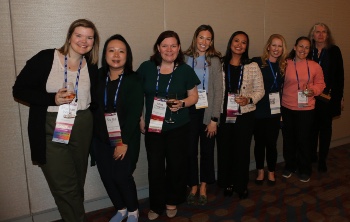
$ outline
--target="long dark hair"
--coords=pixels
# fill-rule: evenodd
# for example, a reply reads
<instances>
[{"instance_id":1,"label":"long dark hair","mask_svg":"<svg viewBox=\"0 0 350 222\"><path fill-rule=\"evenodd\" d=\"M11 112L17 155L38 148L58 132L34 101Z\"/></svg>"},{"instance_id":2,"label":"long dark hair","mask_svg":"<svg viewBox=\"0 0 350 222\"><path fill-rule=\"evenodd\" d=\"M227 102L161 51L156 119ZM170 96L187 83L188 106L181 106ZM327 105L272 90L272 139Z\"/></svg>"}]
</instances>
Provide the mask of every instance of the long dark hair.
<instances>
[{"instance_id":1,"label":"long dark hair","mask_svg":"<svg viewBox=\"0 0 350 222\"><path fill-rule=\"evenodd\" d=\"M179 46L181 46L180 39L177 33L173 31L169 30L162 32L157 39L153 47L153 51L154 53L150 58L151 61L156 62L154 63L158 66L161 64L162 60L160 53L158 50L158 47L164 39L173 37L174 38L176 39ZM181 49L180 49L177 57L174 62L175 65L181 65L183 62L184 64L184 55Z\"/></svg>"},{"instance_id":2,"label":"long dark hair","mask_svg":"<svg viewBox=\"0 0 350 222\"><path fill-rule=\"evenodd\" d=\"M310 44L310 49L311 51L311 41L308 37L304 36L302 36L298 38L297 39L294 45L295 46L299 45L298 44L301 40L305 40L309 42ZM294 47L290 52L287 57L287 59L294 59L296 55L296 53L294 49ZM310 50L307 56L306 59L311 59L311 56Z\"/></svg>"},{"instance_id":3,"label":"long dark hair","mask_svg":"<svg viewBox=\"0 0 350 222\"><path fill-rule=\"evenodd\" d=\"M248 52L249 50L249 37L245 32L241 31L235 31L231 36L227 44L226 54L225 55L223 60L224 62L224 69L226 73L226 71L230 63L230 61L232 58L232 54L231 45L234 37L240 34L242 34L246 36L247 40L247 44L245 52L242 55L240 61L242 65L251 63L251 61L249 58Z\"/></svg>"},{"instance_id":4,"label":"long dark hair","mask_svg":"<svg viewBox=\"0 0 350 222\"><path fill-rule=\"evenodd\" d=\"M124 43L126 47L126 52L127 56L126 58L126 62L124 66L124 73L128 73L133 72L133 65L132 67L133 62L133 58L131 49L128 43L123 36L119 34L116 34L107 39L104 45L102 56L102 67L106 73L107 72L109 71L109 66L106 61L106 53L107 47L110 41L114 40L118 40Z\"/></svg>"}]
</instances>

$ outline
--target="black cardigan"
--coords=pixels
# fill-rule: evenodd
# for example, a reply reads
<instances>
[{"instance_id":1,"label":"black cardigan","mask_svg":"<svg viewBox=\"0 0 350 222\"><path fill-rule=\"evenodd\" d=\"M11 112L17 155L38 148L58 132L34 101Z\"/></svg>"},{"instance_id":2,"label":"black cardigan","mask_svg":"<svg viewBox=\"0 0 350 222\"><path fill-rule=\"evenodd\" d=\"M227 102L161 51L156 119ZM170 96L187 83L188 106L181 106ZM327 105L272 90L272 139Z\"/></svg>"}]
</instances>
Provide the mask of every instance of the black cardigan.
<instances>
[{"instance_id":1,"label":"black cardigan","mask_svg":"<svg viewBox=\"0 0 350 222\"><path fill-rule=\"evenodd\" d=\"M343 97L344 85L344 73L343 60L341 52L338 46L334 45L331 45L328 50L330 55L330 66L329 75L331 75L331 80L326 82L326 88L332 89L331 90L331 95L332 97L330 103L331 101L332 117L341 115L341 101Z\"/></svg>"},{"instance_id":2,"label":"black cardigan","mask_svg":"<svg viewBox=\"0 0 350 222\"><path fill-rule=\"evenodd\" d=\"M122 106L117 110L119 118L124 117L126 118L119 119L121 130L122 140L124 144L129 144L133 133L140 133L139 126L140 117L142 112L143 102L143 90L141 82L141 78L134 72L125 72L120 87L119 91L118 102L116 102ZM99 71L97 88L96 93L96 103L98 104L97 108L94 112L94 136L98 138L101 141L109 145L109 140L104 114L104 98L106 82L107 72L102 68L100 68Z\"/></svg>"},{"instance_id":3,"label":"black cardigan","mask_svg":"<svg viewBox=\"0 0 350 222\"><path fill-rule=\"evenodd\" d=\"M28 131L31 153L31 158L34 164L46 164L46 147L45 130L46 114L48 106L56 106L55 99L56 93L48 93L46 90L46 83L52 67L55 49L47 49L41 51L30 59L27 62L25 66L21 71L17 78L13 87L13 95L16 101L23 103L30 106L29 110ZM95 97L95 86L98 70L97 65L93 65L87 62L91 87L91 98L92 102L89 109L93 109Z\"/></svg>"}]
</instances>

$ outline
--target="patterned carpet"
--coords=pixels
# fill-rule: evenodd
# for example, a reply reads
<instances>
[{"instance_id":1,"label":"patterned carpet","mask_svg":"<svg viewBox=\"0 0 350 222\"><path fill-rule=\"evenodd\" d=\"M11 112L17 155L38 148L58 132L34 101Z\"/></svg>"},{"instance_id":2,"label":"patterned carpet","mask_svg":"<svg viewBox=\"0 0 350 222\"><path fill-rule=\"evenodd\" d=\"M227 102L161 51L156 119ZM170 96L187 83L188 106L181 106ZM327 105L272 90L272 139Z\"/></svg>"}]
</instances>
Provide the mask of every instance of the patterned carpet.
<instances>
[{"instance_id":1,"label":"patterned carpet","mask_svg":"<svg viewBox=\"0 0 350 222\"><path fill-rule=\"evenodd\" d=\"M266 182L261 186L255 185L254 181L256 174L255 170L250 173L250 182L248 187L250 194L248 198L240 201L237 195L230 197L224 197L221 189L214 185L208 186L208 204L204 206L191 206L186 203L178 206L178 213L175 218L169 219L165 214L160 216L156 221L160 222L164 221L179 222L207 222L211 221L234 222L286 221L291 222L298 221L323 222L341 222L350 221L350 145L344 145L330 150L328 161L328 173L318 173L316 163L313 167L313 172L310 182L306 183L300 182L294 173L290 179L285 179L281 175L283 163L278 164L276 172L277 176L277 182L275 186L268 186ZM114 213L114 207L88 213L88 222L108 222ZM139 221L148 221L147 214L149 207L148 199L144 199L140 201L140 216Z\"/></svg>"}]
</instances>

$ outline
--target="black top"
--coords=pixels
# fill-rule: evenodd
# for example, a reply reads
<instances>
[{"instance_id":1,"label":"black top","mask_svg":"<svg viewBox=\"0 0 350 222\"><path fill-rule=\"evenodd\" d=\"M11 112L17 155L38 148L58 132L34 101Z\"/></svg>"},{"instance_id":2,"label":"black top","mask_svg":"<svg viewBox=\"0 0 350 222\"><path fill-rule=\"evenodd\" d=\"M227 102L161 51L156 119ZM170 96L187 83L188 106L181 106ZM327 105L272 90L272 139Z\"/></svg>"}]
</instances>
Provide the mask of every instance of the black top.
<instances>
[{"instance_id":1,"label":"black top","mask_svg":"<svg viewBox=\"0 0 350 222\"><path fill-rule=\"evenodd\" d=\"M266 66L262 67L262 61L261 57L254 57L252 60L258 64L262 73L264 83L265 93L263 97L256 105L255 117L258 118L270 118L277 115L281 115L277 114L271 115L270 103L269 98L269 93L277 92L281 93L281 87L283 80L283 78L281 74L278 62L274 63L271 62L271 65L274 72L274 75L273 75L272 71L269 64L266 61ZM274 76L277 72L276 84L274 84Z\"/></svg>"},{"instance_id":2,"label":"black top","mask_svg":"<svg viewBox=\"0 0 350 222\"><path fill-rule=\"evenodd\" d=\"M326 84L326 88L324 89L324 93L331 91L331 97L330 104L332 116L339 116L341 113L341 101L343 97L344 83L344 73L343 60L341 52L338 46L332 44L330 47L322 49L321 54L320 52L320 57L316 57L318 52L317 48L313 48L310 52L312 55L312 59L320 64L322 68L324 75L324 80Z\"/></svg>"},{"instance_id":3,"label":"black top","mask_svg":"<svg viewBox=\"0 0 350 222\"><path fill-rule=\"evenodd\" d=\"M104 113L118 112L117 113L121 129L122 140L124 144L128 144L134 133L140 133L139 127L139 123L143 105L143 94L141 80L138 75L134 72L129 73L129 72L124 73L120 86L117 99L116 110L114 110L114 101L115 95L120 78L117 80L111 81L108 77L107 92L107 107L105 107L105 92L107 72L103 68L99 68L98 78L96 102L98 106L94 113L94 136L98 138L101 141L109 145L109 137L105 120Z\"/></svg>"},{"instance_id":4,"label":"black top","mask_svg":"<svg viewBox=\"0 0 350 222\"><path fill-rule=\"evenodd\" d=\"M19 74L13 87L13 96L17 101L30 106L28 124L28 131L31 153L31 158L34 164L46 164L46 136L45 129L47 106L56 106L55 99L56 93L48 93L46 90L46 83L52 67L55 49L47 49L40 52L28 60L26 64ZM97 65L93 65L89 63L89 59L87 58L87 63L90 81L91 103L89 108L92 110L96 107L94 102L95 100L95 87L97 74L98 70Z\"/></svg>"},{"instance_id":5,"label":"black top","mask_svg":"<svg viewBox=\"0 0 350 222\"><path fill-rule=\"evenodd\" d=\"M223 112L223 120L225 119L227 111L227 107L228 93L235 93L233 92L237 92L239 79L240 77L241 70L241 66L234 66L230 64L230 73L228 73L228 69L225 73L225 91L224 95ZM241 83L243 79L243 72L242 74ZM229 84L231 87L231 92L230 91L230 89ZM230 75L230 77L229 79L228 75ZM230 81L229 80L230 78Z\"/></svg>"}]
</instances>

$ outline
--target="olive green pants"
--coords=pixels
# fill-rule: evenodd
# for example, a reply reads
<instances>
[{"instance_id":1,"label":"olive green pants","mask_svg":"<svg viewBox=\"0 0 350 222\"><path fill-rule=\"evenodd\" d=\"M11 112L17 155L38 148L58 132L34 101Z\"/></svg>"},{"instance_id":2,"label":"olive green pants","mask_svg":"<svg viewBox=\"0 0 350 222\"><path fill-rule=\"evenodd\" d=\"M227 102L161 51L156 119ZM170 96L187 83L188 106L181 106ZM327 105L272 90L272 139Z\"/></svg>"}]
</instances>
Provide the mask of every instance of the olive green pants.
<instances>
[{"instance_id":1,"label":"olive green pants","mask_svg":"<svg viewBox=\"0 0 350 222\"><path fill-rule=\"evenodd\" d=\"M70 139L68 144L57 143L52 141L53 134L56 123L57 113L47 113L46 118L46 155L47 163L41 166L43 172L62 218L64 221L71 222L85 221L84 196L84 185L86 176L88 161L88 157L92 134L92 115L90 110L85 110L83 111L78 111L71 134Z\"/></svg>"}]
</instances>

